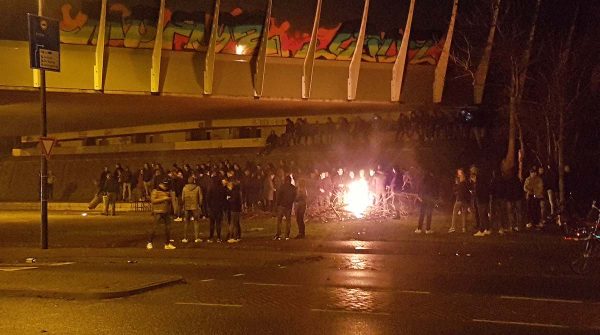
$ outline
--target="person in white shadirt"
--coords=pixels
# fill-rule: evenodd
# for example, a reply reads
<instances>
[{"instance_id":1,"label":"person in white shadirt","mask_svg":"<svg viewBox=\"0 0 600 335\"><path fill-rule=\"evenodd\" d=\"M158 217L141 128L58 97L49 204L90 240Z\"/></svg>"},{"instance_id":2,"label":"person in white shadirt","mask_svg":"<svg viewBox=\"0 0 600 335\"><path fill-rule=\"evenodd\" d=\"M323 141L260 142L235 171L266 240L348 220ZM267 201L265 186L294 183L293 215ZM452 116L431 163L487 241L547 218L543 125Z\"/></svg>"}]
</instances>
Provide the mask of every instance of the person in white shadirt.
<instances>
[{"instance_id":1,"label":"person in white shadirt","mask_svg":"<svg viewBox=\"0 0 600 335\"><path fill-rule=\"evenodd\" d=\"M200 224L199 220L200 216L200 209L203 199L203 195L200 187L195 184L195 178L191 175L187 180L187 184L183 187L182 194L182 205L184 212L184 236L181 243L188 243L188 237L187 233L190 220L194 220L194 242L199 243L203 241L199 237L199 230Z\"/></svg>"},{"instance_id":2,"label":"person in white shadirt","mask_svg":"<svg viewBox=\"0 0 600 335\"><path fill-rule=\"evenodd\" d=\"M165 234L165 242L164 249L169 250L177 248L170 243L171 201L172 201L169 190L169 180L165 179L160 182L156 188L152 190L151 195L152 212L154 220L153 228L149 233L149 239L147 245L147 249L153 249L153 240L157 229L161 224L164 226Z\"/></svg>"}]
</instances>

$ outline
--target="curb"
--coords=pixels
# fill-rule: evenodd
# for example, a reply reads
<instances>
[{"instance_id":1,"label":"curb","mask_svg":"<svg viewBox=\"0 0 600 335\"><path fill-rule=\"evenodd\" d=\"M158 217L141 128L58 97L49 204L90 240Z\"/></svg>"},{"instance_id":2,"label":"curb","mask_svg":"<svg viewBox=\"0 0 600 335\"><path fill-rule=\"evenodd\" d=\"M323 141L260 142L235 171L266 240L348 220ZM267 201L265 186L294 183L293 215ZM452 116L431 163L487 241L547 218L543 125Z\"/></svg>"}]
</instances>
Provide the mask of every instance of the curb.
<instances>
[{"instance_id":1,"label":"curb","mask_svg":"<svg viewBox=\"0 0 600 335\"><path fill-rule=\"evenodd\" d=\"M21 297L29 297L46 298L61 299L84 300L92 300L113 299L131 296L157 289L173 285L186 283L183 277L174 277L172 278L129 289L110 291L97 291L93 290L85 292L62 291L56 290L17 289L0 289L0 296Z\"/></svg>"}]
</instances>

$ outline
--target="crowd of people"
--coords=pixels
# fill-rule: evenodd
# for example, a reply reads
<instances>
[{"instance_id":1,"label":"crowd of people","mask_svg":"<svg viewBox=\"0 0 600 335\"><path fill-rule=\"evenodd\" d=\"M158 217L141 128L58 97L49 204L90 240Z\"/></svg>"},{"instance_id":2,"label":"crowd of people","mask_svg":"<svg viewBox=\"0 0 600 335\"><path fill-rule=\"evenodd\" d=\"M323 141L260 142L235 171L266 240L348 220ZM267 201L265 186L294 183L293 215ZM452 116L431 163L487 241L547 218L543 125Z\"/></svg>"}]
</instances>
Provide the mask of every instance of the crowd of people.
<instances>
[{"instance_id":1,"label":"crowd of people","mask_svg":"<svg viewBox=\"0 0 600 335\"><path fill-rule=\"evenodd\" d=\"M159 163L145 163L141 169L133 171L116 163L113 172L105 166L98 181L99 191L107 199L104 214L115 213L115 204L118 200L129 201L147 201L151 203L155 221L154 228L149 232L148 249L152 248L155 231L164 225L166 238L165 249L173 248L169 227L170 220L184 221L182 243L200 243L200 220L205 217L210 221L208 243L222 243L222 224L226 222L226 242L235 244L241 240L241 221L243 213L259 211L277 216L276 240L290 239L292 214L295 214L298 232L296 238L305 238L305 216L308 208L328 208L346 201L340 196L353 181L364 180L372 197L371 206L375 208L391 208L398 218L396 195L413 194L419 208L418 223L415 233L433 234L431 226L433 208L439 203L441 179L431 171L414 168L404 169L397 167L384 168L380 165L370 169L363 167L339 168L340 164L315 167L309 164L299 166L294 161L286 162L282 160L277 164L270 163L264 164L248 162L244 166L227 161L181 166L174 164L167 170ZM470 216L475 230L474 236L488 236L494 230L501 234L531 228L543 228L545 218L557 212L556 195L558 177L542 168L534 168L523 182L515 176L506 179L493 171L489 179L484 177L477 167L472 166L467 170L457 169L453 188L454 198L449 233L468 231L467 221ZM188 239L188 226L194 220L193 237Z\"/></svg>"},{"instance_id":2,"label":"crowd of people","mask_svg":"<svg viewBox=\"0 0 600 335\"><path fill-rule=\"evenodd\" d=\"M468 137L470 125L458 115L453 115L439 111L432 112L422 111L411 111L407 113L400 113L396 120L387 120L376 114L368 118L355 117L350 120L345 117L339 117L336 122L330 116L325 123L314 122L310 124L306 118L299 118L294 121L286 118L285 132L279 137L273 130L267 138L265 154L277 147L287 147L297 145L368 142L370 138L384 135L385 132L392 133L395 141L414 139L422 141L428 141L436 139L452 139Z\"/></svg>"},{"instance_id":3,"label":"crowd of people","mask_svg":"<svg viewBox=\"0 0 600 335\"><path fill-rule=\"evenodd\" d=\"M290 239L292 212L293 208L298 228L297 239L305 238L304 218L307 207L317 206L326 207L344 201L339 196L345 186L353 180L369 180L377 205L384 206L388 194L413 191L414 168L404 171L398 168L385 170L380 166L372 170L335 168L331 166L298 166L295 161L263 164L248 162L243 166L225 161L216 163L210 162L193 167L187 163L180 167L175 163L167 170L159 163L145 163L141 169L134 171L117 163L113 171L106 167L102 170L98 182L98 193L105 197L104 215L116 214L116 201L151 201L156 224L150 235L149 248L154 236L154 231L172 215L175 221L184 221L183 243L188 243L188 224L194 220L194 241L199 244L199 219L208 218L210 223L209 242L222 242L221 226L225 219L227 224L227 243L237 243L241 238L240 220L242 213L257 211L272 213L277 217L277 233L274 240ZM285 230L281 229L285 218ZM171 243L166 243L169 248L173 247Z\"/></svg>"},{"instance_id":4,"label":"crowd of people","mask_svg":"<svg viewBox=\"0 0 600 335\"><path fill-rule=\"evenodd\" d=\"M518 232L524 229L543 229L546 223L550 223L559 212L557 197L558 191L558 175L551 170L546 170L542 167L533 166L529 171L529 175L522 181L515 175L503 178L498 171L492 171L490 180L485 180L476 166L471 166L468 170L468 175L463 168L456 170L454 187L453 188L455 200L452 212L451 225L448 232L453 233L459 228L463 233L467 232L467 217L471 214L473 218L475 230L474 236L481 237L490 235L494 231L501 235L510 232ZM572 183L571 179L570 168L565 165L565 186L569 191ZM420 232L418 228L416 232Z\"/></svg>"}]
</instances>

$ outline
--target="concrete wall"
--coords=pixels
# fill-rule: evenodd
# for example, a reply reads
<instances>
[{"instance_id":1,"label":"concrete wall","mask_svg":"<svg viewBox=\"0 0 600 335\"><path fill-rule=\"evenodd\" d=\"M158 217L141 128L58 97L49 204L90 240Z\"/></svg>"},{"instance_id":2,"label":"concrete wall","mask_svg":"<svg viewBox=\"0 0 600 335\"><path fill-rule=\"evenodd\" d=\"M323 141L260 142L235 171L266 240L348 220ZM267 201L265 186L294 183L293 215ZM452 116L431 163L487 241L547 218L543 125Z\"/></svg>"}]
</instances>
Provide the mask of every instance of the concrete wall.
<instances>
[{"instance_id":1,"label":"concrete wall","mask_svg":"<svg viewBox=\"0 0 600 335\"><path fill-rule=\"evenodd\" d=\"M145 49L106 47L105 58L104 92L149 94L151 82L152 49ZM161 93L180 95L202 96L204 83L203 77L205 53L201 52L180 52L165 50L162 57L159 89ZM47 72L47 85L49 89L84 90L94 90L95 47L86 45L74 45L62 44L61 49L61 73ZM250 56L218 54L215 61L213 95L224 97L253 97L253 69ZM267 98L291 100L301 100L301 80L304 58L293 58L267 57L263 96ZM0 41L0 87L9 89L13 88L32 87L33 83L32 71L29 67L28 43L23 41ZM348 61L316 60L311 95L311 100L346 101L347 95ZM393 64L362 62L357 93L357 101L374 102L390 102L390 83ZM406 72L405 87L402 97L402 102L409 103L427 104L431 102L434 65L409 65Z\"/></svg>"}]
</instances>

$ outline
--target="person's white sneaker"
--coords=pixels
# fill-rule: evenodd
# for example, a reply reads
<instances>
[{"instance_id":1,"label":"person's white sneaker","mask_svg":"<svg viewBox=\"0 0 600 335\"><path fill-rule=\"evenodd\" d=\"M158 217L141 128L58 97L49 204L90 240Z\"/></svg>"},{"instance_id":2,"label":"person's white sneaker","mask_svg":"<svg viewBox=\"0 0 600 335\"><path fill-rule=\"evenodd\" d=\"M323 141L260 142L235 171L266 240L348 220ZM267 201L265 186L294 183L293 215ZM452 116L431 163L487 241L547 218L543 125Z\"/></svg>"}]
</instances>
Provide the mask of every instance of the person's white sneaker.
<instances>
[{"instance_id":1,"label":"person's white sneaker","mask_svg":"<svg viewBox=\"0 0 600 335\"><path fill-rule=\"evenodd\" d=\"M186 238L185 238L180 241L183 243L188 243L188 239Z\"/></svg>"},{"instance_id":2,"label":"person's white sneaker","mask_svg":"<svg viewBox=\"0 0 600 335\"><path fill-rule=\"evenodd\" d=\"M203 240L198 238L193 241L196 243L201 243L202 241Z\"/></svg>"},{"instance_id":3,"label":"person's white sneaker","mask_svg":"<svg viewBox=\"0 0 600 335\"><path fill-rule=\"evenodd\" d=\"M235 243L235 239L231 238L232 239L228 239L227 242L231 244L231 243Z\"/></svg>"},{"instance_id":4,"label":"person's white sneaker","mask_svg":"<svg viewBox=\"0 0 600 335\"><path fill-rule=\"evenodd\" d=\"M541 229L544 228L545 225L542 223L540 223L536 225L536 229L537 228Z\"/></svg>"},{"instance_id":5,"label":"person's white sneaker","mask_svg":"<svg viewBox=\"0 0 600 335\"><path fill-rule=\"evenodd\" d=\"M184 220L180 217L178 217L173 220L176 222L180 222Z\"/></svg>"},{"instance_id":6,"label":"person's white sneaker","mask_svg":"<svg viewBox=\"0 0 600 335\"><path fill-rule=\"evenodd\" d=\"M487 229L483 231L483 234L487 236L490 235L491 235L491 230Z\"/></svg>"},{"instance_id":7,"label":"person's white sneaker","mask_svg":"<svg viewBox=\"0 0 600 335\"><path fill-rule=\"evenodd\" d=\"M449 228L448 233L454 233L455 232L455 228L451 228L453 227Z\"/></svg>"},{"instance_id":8,"label":"person's white sneaker","mask_svg":"<svg viewBox=\"0 0 600 335\"><path fill-rule=\"evenodd\" d=\"M413 232L416 234L421 234L422 232L422 230L418 228Z\"/></svg>"},{"instance_id":9,"label":"person's white sneaker","mask_svg":"<svg viewBox=\"0 0 600 335\"><path fill-rule=\"evenodd\" d=\"M176 249L176 247L170 243L168 245L167 243L164 247L165 250L171 250Z\"/></svg>"},{"instance_id":10,"label":"person's white sneaker","mask_svg":"<svg viewBox=\"0 0 600 335\"><path fill-rule=\"evenodd\" d=\"M527 223L526 226L526 228L532 228L533 227L532 223Z\"/></svg>"},{"instance_id":11,"label":"person's white sneaker","mask_svg":"<svg viewBox=\"0 0 600 335\"><path fill-rule=\"evenodd\" d=\"M150 250L153 249L153 245L150 241L148 244L147 242L146 249Z\"/></svg>"},{"instance_id":12,"label":"person's white sneaker","mask_svg":"<svg viewBox=\"0 0 600 335\"><path fill-rule=\"evenodd\" d=\"M485 236L485 233L481 231L479 231L477 232L472 236L478 237L482 237Z\"/></svg>"},{"instance_id":13,"label":"person's white sneaker","mask_svg":"<svg viewBox=\"0 0 600 335\"><path fill-rule=\"evenodd\" d=\"M426 229L425 234L432 234L435 232L432 230L427 230Z\"/></svg>"},{"instance_id":14,"label":"person's white sneaker","mask_svg":"<svg viewBox=\"0 0 600 335\"><path fill-rule=\"evenodd\" d=\"M503 229L504 228L500 228L498 232L500 236L501 235L504 235L505 233Z\"/></svg>"}]
</instances>

